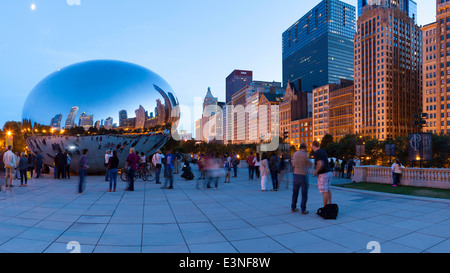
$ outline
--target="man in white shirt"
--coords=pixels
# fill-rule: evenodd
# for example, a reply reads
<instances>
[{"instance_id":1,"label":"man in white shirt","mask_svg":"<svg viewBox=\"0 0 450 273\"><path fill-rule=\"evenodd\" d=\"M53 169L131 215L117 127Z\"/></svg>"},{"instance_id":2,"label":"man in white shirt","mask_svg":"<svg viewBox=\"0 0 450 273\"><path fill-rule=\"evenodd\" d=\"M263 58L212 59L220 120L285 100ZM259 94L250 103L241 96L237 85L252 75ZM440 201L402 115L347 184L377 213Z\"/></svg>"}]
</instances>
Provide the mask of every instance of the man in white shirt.
<instances>
[{"instance_id":1,"label":"man in white shirt","mask_svg":"<svg viewBox=\"0 0 450 273\"><path fill-rule=\"evenodd\" d=\"M8 178L9 175L10 184L9 182L9 187L13 187L12 183L14 176L14 170L16 166L16 159L14 154L12 151L12 147L10 146L8 146L8 150L4 153L3 157L3 161L5 166L5 188L8 187L8 182L7 184Z\"/></svg>"},{"instance_id":2,"label":"man in white shirt","mask_svg":"<svg viewBox=\"0 0 450 273\"><path fill-rule=\"evenodd\" d=\"M159 177L160 177L161 165L162 164L161 162L162 158L166 158L165 157L161 152L160 150L156 150L158 151L153 155L152 160L152 162L155 167L156 184L160 184Z\"/></svg>"}]
</instances>

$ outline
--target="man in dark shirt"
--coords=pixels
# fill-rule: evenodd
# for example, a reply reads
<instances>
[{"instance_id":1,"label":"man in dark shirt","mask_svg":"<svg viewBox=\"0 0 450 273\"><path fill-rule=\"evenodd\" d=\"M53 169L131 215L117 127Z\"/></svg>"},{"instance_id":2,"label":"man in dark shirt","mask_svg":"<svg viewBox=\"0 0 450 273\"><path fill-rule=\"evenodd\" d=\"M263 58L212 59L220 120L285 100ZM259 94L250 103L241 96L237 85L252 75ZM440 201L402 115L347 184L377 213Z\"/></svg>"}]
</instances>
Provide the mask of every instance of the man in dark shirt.
<instances>
[{"instance_id":1,"label":"man in dark shirt","mask_svg":"<svg viewBox=\"0 0 450 273\"><path fill-rule=\"evenodd\" d=\"M323 196L323 202L324 208L327 204L331 204L331 194L330 187L332 176L332 170L328 163L328 157L325 151L320 148L320 144L318 141L314 141L312 145L312 149L314 152L315 164L316 166L314 172L314 176L318 176L318 187L319 191Z\"/></svg>"}]
</instances>

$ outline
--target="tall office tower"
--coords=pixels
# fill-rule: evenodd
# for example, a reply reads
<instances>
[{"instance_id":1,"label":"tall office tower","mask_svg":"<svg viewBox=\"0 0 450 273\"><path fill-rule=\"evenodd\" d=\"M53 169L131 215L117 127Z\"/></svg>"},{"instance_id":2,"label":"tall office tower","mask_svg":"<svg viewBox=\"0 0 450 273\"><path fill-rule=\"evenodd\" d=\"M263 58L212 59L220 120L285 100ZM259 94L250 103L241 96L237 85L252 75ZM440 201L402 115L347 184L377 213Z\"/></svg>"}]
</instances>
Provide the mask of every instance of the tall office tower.
<instances>
[{"instance_id":1,"label":"tall office tower","mask_svg":"<svg viewBox=\"0 0 450 273\"><path fill-rule=\"evenodd\" d=\"M122 110L120 111L119 112L119 127L123 127L127 126L127 118L128 120L127 112L126 110Z\"/></svg>"},{"instance_id":2,"label":"tall office tower","mask_svg":"<svg viewBox=\"0 0 450 273\"><path fill-rule=\"evenodd\" d=\"M147 118L145 109L144 108L141 104L138 109L135 110L136 118L135 128L137 129L141 129L144 128L146 119Z\"/></svg>"},{"instance_id":3,"label":"tall office tower","mask_svg":"<svg viewBox=\"0 0 450 273\"><path fill-rule=\"evenodd\" d=\"M283 86L287 88L288 82L294 83L297 90L311 92L316 87L339 82L340 79L353 80L353 38L355 31L355 7L338 0L323 0L315 7L291 26L282 34Z\"/></svg>"},{"instance_id":4,"label":"tall office tower","mask_svg":"<svg viewBox=\"0 0 450 273\"><path fill-rule=\"evenodd\" d=\"M252 71L240 70L234 70L226 79L226 104L228 104L231 100L232 95L251 83L253 80L253 73Z\"/></svg>"},{"instance_id":5,"label":"tall office tower","mask_svg":"<svg viewBox=\"0 0 450 273\"><path fill-rule=\"evenodd\" d=\"M51 120L51 124L50 126L55 129L59 130L61 125L62 115L63 114L58 114L53 118Z\"/></svg>"},{"instance_id":6,"label":"tall office tower","mask_svg":"<svg viewBox=\"0 0 450 273\"><path fill-rule=\"evenodd\" d=\"M371 7L382 6L387 7L389 6L396 7L403 11L407 13L409 17L413 19L417 24L417 4L415 1L411 0L399 0L395 1L381 0L358 0L358 17L361 15L366 8L364 7L373 8Z\"/></svg>"},{"instance_id":7,"label":"tall office tower","mask_svg":"<svg viewBox=\"0 0 450 273\"><path fill-rule=\"evenodd\" d=\"M65 129L69 129L75 126L75 123L74 123L77 113L79 109L79 107L75 106L73 107L72 107L66 120L65 127Z\"/></svg>"},{"instance_id":8,"label":"tall office tower","mask_svg":"<svg viewBox=\"0 0 450 273\"><path fill-rule=\"evenodd\" d=\"M408 15L396 6L374 6L365 9L357 22L357 31L354 38L355 66L355 133L360 135L373 137L383 140L391 137L402 136L418 130L414 126L414 114L419 112L422 102L422 31Z\"/></svg>"},{"instance_id":9,"label":"tall office tower","mask_svg":"<svg viewBox=\"0 0 450 273\"><path fill-rule=\"evenodd\" d=\"M436 0L436 22L427 25L422 28L423 38L423 93L423 112L428 113L427 123L424 131L438 134L441 133L450 133L450 58L450 29L450 2L440 0Z\"/></svg>"}]
</instances>

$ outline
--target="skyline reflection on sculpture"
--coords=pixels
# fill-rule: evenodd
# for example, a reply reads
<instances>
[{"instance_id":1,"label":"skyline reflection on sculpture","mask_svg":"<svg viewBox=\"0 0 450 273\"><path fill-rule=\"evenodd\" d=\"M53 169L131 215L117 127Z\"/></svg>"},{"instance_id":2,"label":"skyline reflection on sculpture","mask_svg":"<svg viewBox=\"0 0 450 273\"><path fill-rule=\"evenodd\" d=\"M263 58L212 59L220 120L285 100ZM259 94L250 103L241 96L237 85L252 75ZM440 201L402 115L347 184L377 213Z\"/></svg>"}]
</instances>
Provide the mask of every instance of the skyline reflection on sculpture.
<instances>
[{"instance_id":1,"label":"skyline reflection on sculpture","mask_svg":"<svg viewBox=\"0 0 450 273\"><path fill-rule=\"evenodd\" d=\"M134 111L136 116L132 118L128 118L128 113L125 109L118 111L118 118L120 124L114 123L114 117L108 117L104 119L94 121L94 115L89 115L84 112L80 114L78 123L75 122L77 113L80 107L74 105L71 109L65 122L65 126L61 128L61 122L63 118L63 114L58 114L50 120L50 126L55 130L65 130L76 127L83 127L87 131L91 128L99 129L103 127L108 130L115 129L126 129L130 130L137 129L150 129L159 126L163 126L172 120L167 120L166 113L166 108L159 98L156 101L157 105L154 111L149 114L141 104L139 108ZM46 125L45 123L40 125Z\"/></svg>"}]
</instances>

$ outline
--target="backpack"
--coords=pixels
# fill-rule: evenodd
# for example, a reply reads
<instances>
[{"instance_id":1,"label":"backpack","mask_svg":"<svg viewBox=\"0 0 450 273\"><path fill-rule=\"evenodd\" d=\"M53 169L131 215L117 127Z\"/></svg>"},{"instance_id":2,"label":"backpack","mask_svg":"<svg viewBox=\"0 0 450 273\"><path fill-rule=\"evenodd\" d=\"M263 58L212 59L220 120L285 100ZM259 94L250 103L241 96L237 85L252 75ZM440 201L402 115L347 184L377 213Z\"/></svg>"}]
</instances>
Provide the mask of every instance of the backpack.
<instances>
[{"instance_id":1,"label":"backpack","mask_svg":"<svg viewBox=\"0 0 450 273\"><path fill-rule=\"evenodd\" d=\"M337 204L329 204L322 208L319 208L316 214L320 216L325 219L334 219L336 220L338 214L339 208Z\"/></svg>"}]
</instances>

